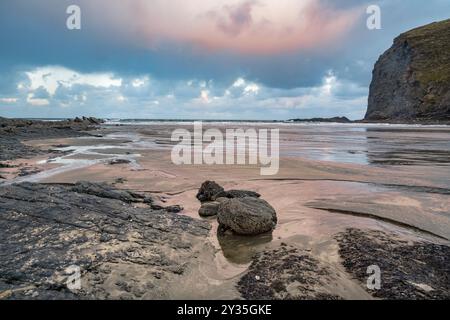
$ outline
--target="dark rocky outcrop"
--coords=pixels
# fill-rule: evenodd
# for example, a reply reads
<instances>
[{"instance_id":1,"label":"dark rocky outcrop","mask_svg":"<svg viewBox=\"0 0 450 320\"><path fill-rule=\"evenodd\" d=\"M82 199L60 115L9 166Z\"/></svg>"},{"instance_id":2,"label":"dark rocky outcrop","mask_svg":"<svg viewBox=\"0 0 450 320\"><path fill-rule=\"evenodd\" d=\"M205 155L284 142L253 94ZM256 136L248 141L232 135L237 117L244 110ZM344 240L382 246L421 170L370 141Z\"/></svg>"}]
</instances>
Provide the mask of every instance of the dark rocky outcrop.
<instances>
[{"instance_id":1,"label":"dark rocky outcrop","mask_svg":"<svg viewBox=\"0 0 450 320\"><path fill-rule=\"evenodd\" d=\"M276 225L277 221L276 212L266 201L259 199L261 195L257 192L246 190L226 190L214 181L206 181L201 186L197 194L197 198L202 204L199 210L199 216L206 217L218 216L219 227L222 231L231 230L236 234L245 235L256 235L272 231Z\"/></svg>"},{"instance_id":2,"label":"dark rocky outcrop","mask_svg":"<svg viewBox=\"0 0 450 320\"><path fill-rule=\"evenodd\" d=\"M368 290L374 297L385 299L410 299L414 300L421 299L441 299L448 300L450 296L450 247L433 243L421 242L412 242L398 239L396 235L375 230L365 231L357 229L347 229L346 231L337 235L336 239L339 244L339 252L346 270L359 280L365 288L368 276L367 271L368 266L377 265L381 271L381 288L377 290Z\"/></svg>"},{"instance_id":3,"label":"dark rocky outcrop","mask_svg":"<svg viewBox=\"0 0 450 320\"><path fill-rule=\"evenodd\" d=\"M213 196L212 199L215 200L221 198L239 198L250 197L259 198L261 195L258 193L253 191L243 190L230 190L228 191L223 191Z\"/></svg>"},{"instance_id":4,"label":"dark rocky outcrop","mask_svg":"<svg viewBox=\"0 0 450 320\"><path fill-rule=\"evenodd\" d=\"M243 198L236 198L224 200L220 204L218 212L218 221L221 229L230 229L237 234L244 235L256 235L268 232L273 230L277 223L277 219L276 212L272 206L262 199L251 197L247 197Z\"/></svg>"},{"instance_id":5,"label":"dark rocky outcrop","mask_svg":"<svg viewBox=\"0 0 450 320\"><path fill-rule=\"evenodd\" d=\"M245 190L231 190L225 191L225 189L214 181L205 181L201 186L196 196L199 201L203 203L205 202L214 201L220 198L237 198L252 197L259 198L261 195L257 192Z\"/></svg>"},{"instance_id":6,"label":"dark rocky outcrop","mask_svg":"<svg viewBox=\"0 0 450 320\"><path fill-rule=\"evenodd\" d=\"M243 298L251 300L337 300L341 298L329 292L329 284L335 276L332 269L311 256L309 253L302 251L297 248L285 245L278 248L265 251L256 255L248 271L239 281L237 287Z\"/></svg>"},{"instance_id":7,"label":"dark rocky outcrop","mask_svg":"<svg viewBox=\"0 0 450 320\"><path fill-rule=\"evenodd\" d=\"M220 185L213 181L205 181L201 186L196 196L199 201L203 203L204 202L212 201L214 196L219 193L224 191L224 188L220 186Z\"/></svg>"},{"instance_id":8,"label":"dark rocky outcrop","mask_svg":"<svg viewBox=\"0 0 450 320\"><path fill-rule=\"evenodd\" d=\"M22 141L26 140L60 138L75 137L88 135L87 131L95 129L103 120L90 117L88 118L84 117L60 121L45 121L18 119L14 119L0 118L0 161L10 160L18 158L25 158L43 153L43 151L23 144Z\"/></svg>"},{"instance_id":9,"label":"dark rocky outcrop","mask_svg":"<svg viewBox=\"0 0 450 320\"><path fill-rule=\"evenodd\" d=\"M106 183L95 183L82 181L75 184L71 189L73 191L82 194L87 194L92 195L103 198L114 199L122 201L128 203L137 203L141 202L150 204L154 201L150 197L135 193L131 191L115 189L110 186Z\"/></svg>"},{"instance_id":10,"label":"dark rocky outcrop","mask_svg":"<svg viewBox=\"0 0 450 320\"><path fill-rule=\"evenodd\" d=\"M122 159L118 158L120 159L114 159L109 161L108 163L109 165L113 165L130 164L131 162L131 161L127 159Z\"/></svg>"},{"instance_id":11,"label":"dark rocky outcrop","mask_svg":"<svg viewBox=\"0 0 450 320\"><path fill-rule=\"evenodd\" d=\"M446 20L415 29L405 33L396 38L392 47L381 56L375 66L370 90L367 113L365 117L365 121L375 121L419 123L433 123L437 122L450 123L450 20Z\"/></svg>"},{"instance_id":12,"label":"dark rocky outcrop","mask_svg":"<svg viewBox=\"0 0 450 320\"><path fill-rule=\"evenodd\" d=\"M0 187L0 299L155 299L168 298L167 288L195 261L194 256L208 234L211 226L206 222L175 214L165 209L155 210L145 204L146 196L127 191L118 190L104 184L80 183L73 185L52 185L24 183ZM81 273L81 290L70 291L66 284L68 277L67 268L72 265L79 266Z\"/></svg>"}]
</instances>

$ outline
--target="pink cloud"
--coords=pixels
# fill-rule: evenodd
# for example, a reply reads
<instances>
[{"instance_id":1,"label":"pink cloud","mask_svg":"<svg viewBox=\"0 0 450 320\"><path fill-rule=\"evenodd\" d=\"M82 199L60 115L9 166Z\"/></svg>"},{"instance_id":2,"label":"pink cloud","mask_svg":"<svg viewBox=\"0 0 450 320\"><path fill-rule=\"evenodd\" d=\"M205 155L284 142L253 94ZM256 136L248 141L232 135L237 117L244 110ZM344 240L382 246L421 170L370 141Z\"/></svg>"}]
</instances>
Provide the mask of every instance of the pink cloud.
<instances>
[{"instance_id":1,"label":"pink cloud","mask_svg":"<svg viewBox=\"0 0 450 320\"><path fill-rule=\"evenodd\" d=\"M253 23L252 12L254 6L259 3L256 1L247 1L241 4L231 5L233 6L228 5L224 6L222 12L214 11L210 11L208 14L211 18L215 22L218 29L228 35L235 36L239 35L243 31L251 27Z\"/></svg>"},{"instance_id":2,"label":"pink cloud","mask_svg":"<svg viewBox=\"0 0 450 320\"><path fill-rule=\"evenodd\" d=\"M111 27L115 36L145 47L154 48L161 42L174 42L190 44L203 49L229 51L247 54L272 54L307 49L319 49L334 43L346 35L354 26L360 16L365 12L364 8L358 7L347 9L338 9L329 7L319 0L219 0L215 1L193 0L155 0L151 1L137 0L123 0L119 2L106 1L110 10L102 11L102 21Z\"/></svg>"}]
</instances>

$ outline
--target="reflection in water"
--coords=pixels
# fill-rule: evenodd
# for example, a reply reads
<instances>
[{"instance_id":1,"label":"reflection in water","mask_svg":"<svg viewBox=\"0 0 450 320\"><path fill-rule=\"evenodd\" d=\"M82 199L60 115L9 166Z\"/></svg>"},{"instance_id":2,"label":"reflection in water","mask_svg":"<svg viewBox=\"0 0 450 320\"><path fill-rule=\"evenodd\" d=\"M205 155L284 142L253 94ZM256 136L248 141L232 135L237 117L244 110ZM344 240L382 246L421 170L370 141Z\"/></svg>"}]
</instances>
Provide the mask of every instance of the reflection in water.
<instances>
[{"instance_id":1,"label":"reflection in water","mask_svg":"<svg viewBox=\"0 0 450 320\"><path fill-rule=\"evenodd\" d=\"M333 125L306 125L302 126L297 126L287 129L282 137L281 146L281 156L287 156L294 157L299 156L314 160L349 163L368 164L367 155L366 129L364 127Z\"/></svg>"},{"instance_id":2,"label":"reflection in water","mask_svg":"<svg viewBox=\"0 0 450 320\"><path fill-rule=\"evenodd\" d=\"M450 127L428 127L373 125L360 125L301 126L285 129L281 144L281 156L300 156L315 160L362 164L367 165L405 165L450 166Z\"/></svg>"},{"instance_id":3,"label":"reflection in water","mask_svg":"<svg viewBox=\"0 0 450 320\"><path fill-rule=\"evenodd\" d=\"M263 246L272 241L272 234L271 232L256 236L243 236L237 235L229 231L224 231L218 228L217 233L217 237L223 253L226 259L232 263L241 264L246 264L252 261L253 255L259 251Z\"/></svg>"},{"instance_id":4,"label":"reflection in water","mask_svg":"<svg viewBox=\"0 0 450 320\"><path fill-rule=\"evenodd\" d=\"M275 128L280 129L280 156L301 157L316 160L367 165L387 166L394 165L423 165L450 166L450 126L428 126L373 124L350 124L284 123L230 123L212 122L203 124L203 129L217 128L223 131L230 128L257 129L266 129ZM139 133L139 141L147 147L170 150L173 143L170 138L173 127L166 127L152 123L155 127L142 127L134 129ZM193 123L181 123L180 127L191 131ZM239 146L237 151L240 151L245 146ZM133 131L124 126L124 130Z\"/></svg>"},{"instance_id":5,"label":"reflection in water","mask_svg":"<svg viewBox=\"0 0 450 320\"><path fill-rule=\"evenodd\" d=\"M450 129L445 130L429 129L416 129L416 130L401 128L367 128L367 155L370 164L379 165L410 165L433 166L450 166Z\"/></svg>"}]
</instances>

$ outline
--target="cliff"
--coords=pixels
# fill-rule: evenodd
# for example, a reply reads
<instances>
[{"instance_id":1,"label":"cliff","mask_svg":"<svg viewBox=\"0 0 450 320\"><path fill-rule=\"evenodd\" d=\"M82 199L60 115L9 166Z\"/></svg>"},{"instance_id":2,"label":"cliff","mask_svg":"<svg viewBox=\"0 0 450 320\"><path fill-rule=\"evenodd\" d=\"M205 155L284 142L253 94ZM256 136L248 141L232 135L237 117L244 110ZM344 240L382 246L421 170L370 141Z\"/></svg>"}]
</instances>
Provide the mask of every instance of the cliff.
<instances>
[{"instance_id":1,"label":"cliff","mask_svg":"<svg viewBox=\"0 0 450 320\"><path fill-rule=\"evenodd\" d=\"M434 23L406 32L395 39L393 46L380 57L375 66L369 95L368 108L365 118L366 121L405 122L429 123L434 122L450 123L450 19L440 22Z\"/></svg>"}]
</instances>

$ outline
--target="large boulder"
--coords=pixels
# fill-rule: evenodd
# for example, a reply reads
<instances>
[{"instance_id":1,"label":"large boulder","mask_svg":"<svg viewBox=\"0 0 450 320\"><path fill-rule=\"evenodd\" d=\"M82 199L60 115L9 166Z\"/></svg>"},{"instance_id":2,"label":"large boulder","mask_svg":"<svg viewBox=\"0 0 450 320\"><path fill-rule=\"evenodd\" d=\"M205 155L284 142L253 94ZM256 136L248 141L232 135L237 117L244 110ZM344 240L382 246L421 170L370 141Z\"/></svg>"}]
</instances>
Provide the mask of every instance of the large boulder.
<instances>
[{"instance_id":1,"label":"large boulder","mask_svg":"<svg viewBox=\"0 0 450 320\"><path fill-rule=\"evenodd\" d=\"M196 196L199 201L203 203L204 202L212 201L215 195L224 191L224 188L220 186L220 185L213 181L205 181L201 186Z\"/></svg>"},{"instance_id":2,"label":"large boulder","mask_svg":"<svg viewBox=\"0 0 450 320\"><path fill-rule=\"evenodd\" d=\"M218 221L222 229L230 229L237 234L244 235L256 235L268 232L273 230L277 223L277 219L276 212L272 206L262 199L251 197L245 197L243 198L233 198L222 201L219 207L218 214Z\"/></svg>"}]
</instances>

